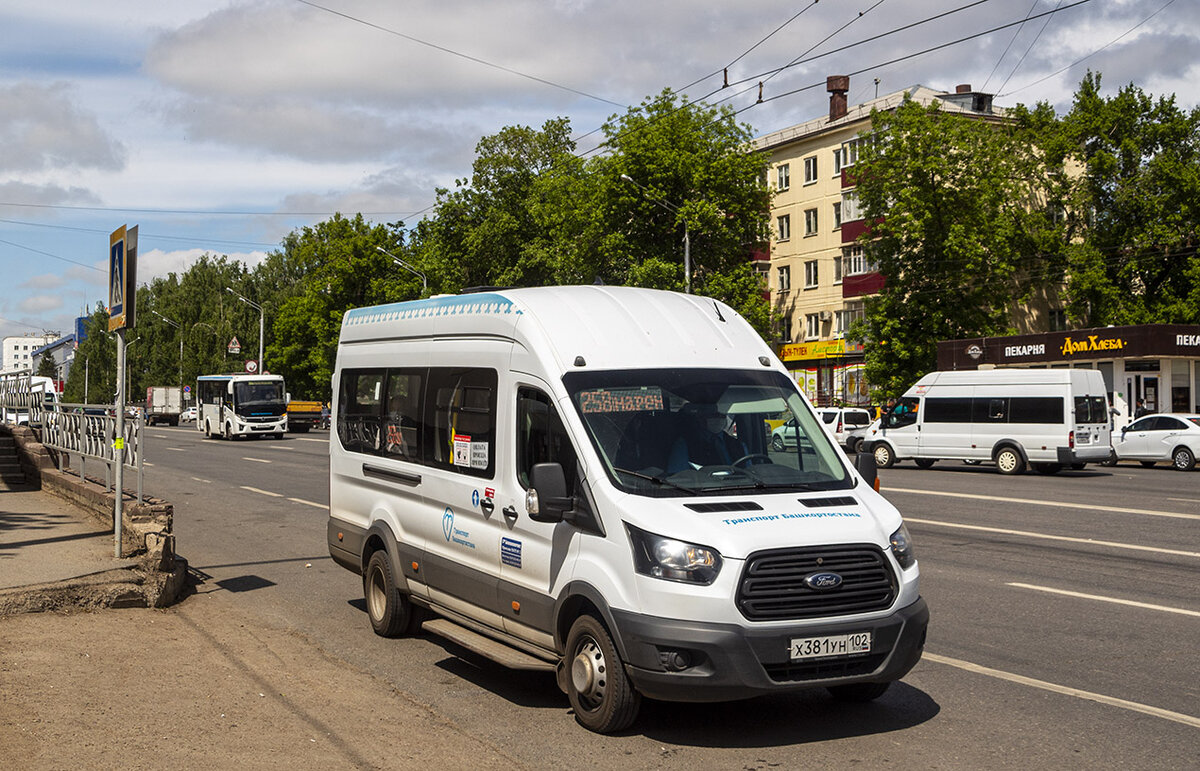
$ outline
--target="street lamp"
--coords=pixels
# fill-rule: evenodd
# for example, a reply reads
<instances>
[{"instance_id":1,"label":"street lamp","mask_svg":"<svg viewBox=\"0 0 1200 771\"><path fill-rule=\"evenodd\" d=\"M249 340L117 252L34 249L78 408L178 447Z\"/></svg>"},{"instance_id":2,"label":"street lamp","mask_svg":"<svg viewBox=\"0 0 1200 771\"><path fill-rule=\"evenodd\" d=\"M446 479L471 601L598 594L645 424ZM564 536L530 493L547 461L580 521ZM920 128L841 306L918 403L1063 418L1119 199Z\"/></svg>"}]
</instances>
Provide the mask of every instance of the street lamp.
<instances>
[{"instance_id":1,"label":"street lamp","mask_svg":"<svg viewBox=\"0 0 1200 771\"><path fill-rule=\"evenodd\" d=\"M690 237L687 219L682 213L678 207L652 195L648 189L625 174L621 174L620 178L640 189L646 199L673 213L682 216L684 228L684 256L685 292L691 294L691 288Z\"/></svg>"},{"instance_id":2,"label":"street lamp","mask_svg":"<svg viewBox=\"0 0 1200 771\"><path fill-rule=\"evenodd\" d=\"M183 351L183 332L182 325L164 316L151 308L151 312L167 323L179 330L179 378L182 395L183 379L183 371L182 367Z\"/></svg>"},{"instance_id":3,"label":"street lamp","mask_svg":"<svg viewBox=\"0 0 1200 771\"><path fill-rule=\"evenodd\" d=\"M396 265L421 278L422 282L422 296L427 295L428 291L426 275L413 267L406 262L381 247L376 246L377 251L391 257Z\"/></svg>"},{"instance_id":4,"label":"street lamp","mask_svg":"<svg viewBox=\"0 0 1200 771\"><path fill-rule=\"evenodd\" d=\"M256 303L242 296L227 286L226 291L239 298L240 300L259 311L260 317L259 352L257 370L258 374L263 374L263 353L264 331L264 315L262 307Z\"/></svg>"}]
</instances>

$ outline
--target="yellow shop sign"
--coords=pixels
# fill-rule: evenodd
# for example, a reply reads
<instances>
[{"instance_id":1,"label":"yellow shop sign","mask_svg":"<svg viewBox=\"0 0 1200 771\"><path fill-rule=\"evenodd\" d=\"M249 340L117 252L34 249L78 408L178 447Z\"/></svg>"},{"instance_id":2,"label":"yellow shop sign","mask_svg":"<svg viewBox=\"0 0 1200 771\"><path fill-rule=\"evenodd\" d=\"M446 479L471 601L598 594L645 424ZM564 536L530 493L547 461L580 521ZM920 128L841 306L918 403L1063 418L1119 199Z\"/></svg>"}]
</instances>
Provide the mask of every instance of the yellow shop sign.
<instances>
[{"instance_id":1,"label":"yellow shop sign","mask_svg":"<svg viewBox=\"0 0 1200 771\"><path fill-rule=\"evenodd\" d=\"M1098 335L1089 335L1085 338L1075 339L1068 337L1064 340L1061 350L1062 356L1067 356L1085 352L1121 350L1126 347L1126 342L1121 338L1103 338Z\"/></svg>"},{"instance_id":2,"label":"yellow shop sign","mask_svg":"<svg viewBox=\"0 0 1200 771\"><path fill-rule=\"evenodd\" d=\"M846 341L840 340L820 341L808 343L784 345L780 352L781 360L786 361L820 359L843 356L847 351Z\"/></svg>"}]
</instances>

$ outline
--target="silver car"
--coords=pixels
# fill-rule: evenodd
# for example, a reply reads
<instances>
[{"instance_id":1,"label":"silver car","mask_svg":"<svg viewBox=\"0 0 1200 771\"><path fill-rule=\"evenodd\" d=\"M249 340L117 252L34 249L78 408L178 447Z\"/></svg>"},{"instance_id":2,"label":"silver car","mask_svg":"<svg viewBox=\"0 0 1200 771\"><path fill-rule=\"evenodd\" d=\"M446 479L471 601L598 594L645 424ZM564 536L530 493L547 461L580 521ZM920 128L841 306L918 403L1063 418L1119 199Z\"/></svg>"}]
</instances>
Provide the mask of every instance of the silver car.
<instances>
[{"instance_id":1,"label":"silver car","mask_svg":"<svg viewBox=\"0 0 1200 771\"><path fill-rule=\"evenodd\" d=\"M1113 454L1106 465L1111 465L1120 460L1136 460L1149 467L1163 461L1170 462L1175 469L1183 471L1193 470L1200 451L1200 414L1190 413L1164 413L1144 416L1112 436Z\"/></svg>"}]
</instances>

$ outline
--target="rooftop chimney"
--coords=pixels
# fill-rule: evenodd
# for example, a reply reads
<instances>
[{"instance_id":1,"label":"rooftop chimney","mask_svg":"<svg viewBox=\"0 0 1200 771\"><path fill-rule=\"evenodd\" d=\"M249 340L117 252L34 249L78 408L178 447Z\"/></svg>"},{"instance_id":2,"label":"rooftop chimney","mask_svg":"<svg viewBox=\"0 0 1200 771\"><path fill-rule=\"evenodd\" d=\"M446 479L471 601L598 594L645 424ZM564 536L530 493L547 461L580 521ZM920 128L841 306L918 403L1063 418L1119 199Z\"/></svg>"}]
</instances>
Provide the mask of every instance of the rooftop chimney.
<instances>
[{"instance_id":1,"label":"rooftop chimney","mask_svg":"<svg viewBox=\"0 0 1200 771\"><path fill-rule=\"evenodd\" d=\"M829 107L829 121L833 121L845 116L847 112L847 93L849 89L849 76L845 75L827 77L827 90L830 94Z\"/></svg>"},{"instance_id":2,"label":"rooftop chimney","mask_svg":"<svg viewBox=\"0 0 1200 771\"><path fill-rule=\"evenodd\" d=\"M970 84L960 84L956 86L956 93L960 94L971 93L972 89Z\"/></svg>"}]
</instances>

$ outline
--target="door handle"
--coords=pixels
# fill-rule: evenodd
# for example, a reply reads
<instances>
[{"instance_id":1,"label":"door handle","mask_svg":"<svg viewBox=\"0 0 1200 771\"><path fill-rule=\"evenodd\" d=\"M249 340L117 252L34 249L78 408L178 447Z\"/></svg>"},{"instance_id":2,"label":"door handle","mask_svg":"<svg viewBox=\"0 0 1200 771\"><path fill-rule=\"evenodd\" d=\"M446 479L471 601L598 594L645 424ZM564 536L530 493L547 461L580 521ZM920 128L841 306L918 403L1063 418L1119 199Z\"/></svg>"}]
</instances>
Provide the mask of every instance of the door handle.
<instances>
[{"instance_id":1,"label":"door handle","mask_svg":"<svg viewBox=\"0 0 1200 771\"><path fill-rule=\"evenodd\" d=\"M510 505L505 507L502 511L505 518L511 520L515 520L518 516L517 510L514 506Z\"/></svg>"},{"instance_id":2,"label":"door handle","mask_svg":"<svg viewBox=\"0 0 1200 771\"><path fill-rule=\"evenodd\" d=\"M493 513L495 506L492 498L484 498L479 503L480 507L487 515L491 515Z\"/></svg>"}]
</instances>

